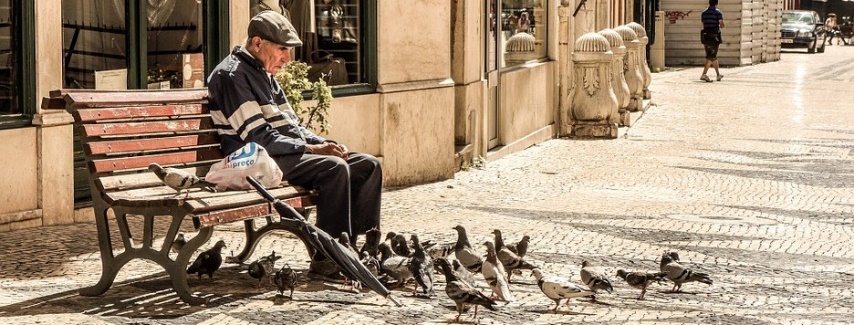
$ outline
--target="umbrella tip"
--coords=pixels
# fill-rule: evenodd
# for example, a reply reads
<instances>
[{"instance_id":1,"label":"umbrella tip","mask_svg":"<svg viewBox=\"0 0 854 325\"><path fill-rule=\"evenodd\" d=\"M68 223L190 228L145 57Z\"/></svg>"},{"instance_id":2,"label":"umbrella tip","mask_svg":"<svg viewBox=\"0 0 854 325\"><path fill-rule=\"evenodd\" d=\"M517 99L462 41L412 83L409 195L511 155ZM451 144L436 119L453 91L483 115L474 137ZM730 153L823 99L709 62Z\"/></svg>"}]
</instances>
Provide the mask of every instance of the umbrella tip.
<instances>
[{"instance_id":1,"label":"umbrella tip","mask_svg":"<svg viewBox=\"0 0 854 325\"><path fill-rule=\"evenodd\" d=\"M403 305L401 302L396 299L394 295L390 294L386 297L390 300L398 307L402 307Z\"/></svg>"}]
</instances>

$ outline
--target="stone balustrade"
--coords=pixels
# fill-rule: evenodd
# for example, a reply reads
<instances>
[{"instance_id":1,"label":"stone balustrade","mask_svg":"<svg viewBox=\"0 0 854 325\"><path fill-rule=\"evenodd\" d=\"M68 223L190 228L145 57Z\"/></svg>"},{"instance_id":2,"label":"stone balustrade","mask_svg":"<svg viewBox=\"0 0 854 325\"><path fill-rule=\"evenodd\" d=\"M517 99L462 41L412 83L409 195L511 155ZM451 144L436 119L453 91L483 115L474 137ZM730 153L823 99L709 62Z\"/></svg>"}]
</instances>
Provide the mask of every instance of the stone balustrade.
<instances>
[{"instance_id":1,"label":"stone balustrade","mask_svg":"<svg viewBox=\"0 0 854 325\"><path fill-rule=\"evenodd\" d=\"M641 25L635 22L632 22L626 25L633 30L634 30L638 37L640 43L639 54L639 66L643 79L643 99L651 99L651 94L649 90L649 86L652 78L646 53L646 49L649 41L645 28Z\"/></svg>"},{"instance_id":2,"label":"stone balustrade","mask_svg":"<svg viewBox=\"0 0 854 325\"><path fill-rule=\"evenodd\" d=\"M598 33L586 33L576 40L573 56L573 81L574 94L569 112L572 123L571 136L588 137L617 138L619 117L617 98L612 87L612 80L611 67L613 60L613 56L608 39Z\"/></svg>"},{"instance_id":3,"label":"stone balustrade","mask_svg":"<svg viewBox=\"0 0 854 325\"><path fill-rule=\"evenodd\" d=\"M622 38L627 51L624 63L624 73L630 96L630 104L626 107L628 111L637 111L643 109L643 79L639 62L639 49L641 44L637 36L636 32L626 25L622 25L613 29L622 36Z\"/></svg>"}]
</instances>

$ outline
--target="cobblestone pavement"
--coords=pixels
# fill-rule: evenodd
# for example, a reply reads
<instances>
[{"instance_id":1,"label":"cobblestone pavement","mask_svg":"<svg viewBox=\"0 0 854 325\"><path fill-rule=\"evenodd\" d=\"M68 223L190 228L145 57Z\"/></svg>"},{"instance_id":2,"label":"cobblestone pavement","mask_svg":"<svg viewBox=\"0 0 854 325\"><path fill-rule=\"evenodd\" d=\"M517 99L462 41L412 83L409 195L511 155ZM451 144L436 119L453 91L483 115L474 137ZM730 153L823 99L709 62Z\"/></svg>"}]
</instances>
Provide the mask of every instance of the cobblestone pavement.
<instances>
[{"instance_id":1,"label":"cobblestone pavement","mask_svg":"<svg viewBox=\"0 0 854 325\"><path fill-rule=\"evenodd\" d=\"M488 164L485 168L458 173L453 180L385 191L384 200L385 230L420 233L422 239L453 241L453 224L467 225L474 244L491 238L491 229L500 228L511 243L527 234L532 236L530 260L548 272L578 281L581 260L593 261L611 275L619 268L634 270L658 270L658 257L665 250L677 250L685 265L712 275L715 285L685 284L685 294L664 293L670 285L653 285L644 302L633 299L639 293L613 277L615 293L600 295L598 304L578 298L555 313L528 273L515 276L511 287L517 300L495 312L481 310L481 324L625 323L707 323L712 324L845 323L854 315L854 254L850 248L854 234L854 165L850 156L854 143L854 118L850 111L854 96L854 47L828 47L826 54L785 53L781 62L725 69L723 82L699 82L699 68L677 68L653 75L653 105L619 140L552 140ZM449 323L454 317L453 303L445 296L443 280L437 286L438 296L432 299L409 298L409 289L394 291L406 305L401 308L370 292L355 294L334 285L301 282L292 301L277 296L271 288L257 289L253 280L233 265L218 272L214 281L190 279L191 288L214 298L208 307L192 307L179 302L162 270L150 263L136 261L124 266L114 286L102 297L80 297L75 291L96 282L101 271L92 223L5 232L0 235L0 323L177 323L232 324L290 323L323 324L398 324ZM296 268L306 269L304 248L290 234L274 234L263 239L253 259L274 249ZM238 226L221 227L213 236L227 241L227 251L239 249L242 235Z\"/></svg>"}]
</instances>

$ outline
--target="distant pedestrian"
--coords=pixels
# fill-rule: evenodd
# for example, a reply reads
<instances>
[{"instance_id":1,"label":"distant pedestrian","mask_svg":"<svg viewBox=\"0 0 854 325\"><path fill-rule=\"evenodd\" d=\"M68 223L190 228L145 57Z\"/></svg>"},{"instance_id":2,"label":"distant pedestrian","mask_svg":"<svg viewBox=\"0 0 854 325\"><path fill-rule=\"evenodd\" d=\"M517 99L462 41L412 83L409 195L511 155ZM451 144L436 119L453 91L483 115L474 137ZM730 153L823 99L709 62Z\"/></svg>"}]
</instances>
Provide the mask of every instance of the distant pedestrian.
<instances>
[{"instance_id":1,"label":"distant pedestrian","mask_svg":"<svg viewBox=\"0 0 854 325\"><path fill-rule=\"evenodd\" d=\"M703 29L701 32L701 42L703 43L706 57L704 69L700 79L707 82L713 82L707 75L708 69L713 65L717 76L716 80L720 81L723 77L719 70L719 63L717 59L717 54L719 46L722 42L721 28L725 27L722 11L716 8L718 4L718 0L709 0L709 7L701 13L701 18L703 25Z\"/></svg>"},{"instance_id":2,"label":"distant pedestrian","mask_svg":"<svg viewBox=\"0 0 854 325\"><path fill-rule=\"evenodd\" d=\"M828 45L832 45L832 41L837 34L846 46L847 42L842 35L840 27L838 23L836 13L830 13L825 23L824 27L829 37L826 43Z\"/></svg>"}]
</instances>

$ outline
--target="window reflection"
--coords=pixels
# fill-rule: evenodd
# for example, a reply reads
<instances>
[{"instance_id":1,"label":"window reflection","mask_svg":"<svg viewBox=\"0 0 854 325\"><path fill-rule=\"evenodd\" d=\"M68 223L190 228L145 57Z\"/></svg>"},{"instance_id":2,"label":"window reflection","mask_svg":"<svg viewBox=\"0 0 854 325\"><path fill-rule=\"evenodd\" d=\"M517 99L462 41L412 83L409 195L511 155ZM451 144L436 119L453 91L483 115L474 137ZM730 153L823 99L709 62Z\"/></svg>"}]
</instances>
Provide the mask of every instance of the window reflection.
<instances>
[{"instance_id":1,"label":"window reflection","mask_svg":"<svg viewBox=\"0 0 854 325\"><path fill-rule=\"evenodd\" d=\"M12 16L14 3L10 0L0 0L0 115L16 115L21 113L17 98L19 85L17 74L17 66L16 57L18 49L16 37L16 27Z\"/></svg>"},{"instance_id":2,"label":"window reflection","mask_svg":"<svg viewBox=\"0 0 854 325\"><path fill-rule=\"evenodd\" d=\"M545 9L543 0L502 0L501 15L501 33L500 38L504 55L503 66L513 66L540 59L545 58L546 54L545 39L546 41Z\"/></svg>"}]
</instances>

